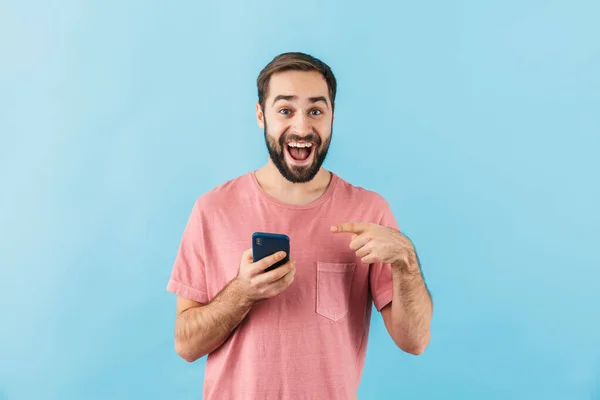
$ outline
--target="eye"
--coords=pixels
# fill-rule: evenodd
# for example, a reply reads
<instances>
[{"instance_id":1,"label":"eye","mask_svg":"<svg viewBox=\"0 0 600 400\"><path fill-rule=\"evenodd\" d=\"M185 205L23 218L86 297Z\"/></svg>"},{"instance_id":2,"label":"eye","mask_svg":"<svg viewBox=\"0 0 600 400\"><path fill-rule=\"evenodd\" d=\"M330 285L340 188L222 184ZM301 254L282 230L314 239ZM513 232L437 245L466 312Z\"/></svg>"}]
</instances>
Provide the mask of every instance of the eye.
<instances>
[{"instance_id":1,"label":"eye","mask_svg":"<svg viewBox=\"0 0 600 400\"><path fill-rule=\"evenodd\" d=\"M314 110L311 110L310 114L313 115L318 116L316 115L320 115L322 114L321 110L317 109L312 109Z\"/></svg>"},{"instance_id":2,"label":"eye","mask_svg":"<svg viewBox=\"0 0 600 400\"><path fill-rule=\"evenodd\" d=\"M279 112L280 114L285 115L289 115L291 112L291 110L287 109L281 109Z\"/></svg>"}]
</instances>

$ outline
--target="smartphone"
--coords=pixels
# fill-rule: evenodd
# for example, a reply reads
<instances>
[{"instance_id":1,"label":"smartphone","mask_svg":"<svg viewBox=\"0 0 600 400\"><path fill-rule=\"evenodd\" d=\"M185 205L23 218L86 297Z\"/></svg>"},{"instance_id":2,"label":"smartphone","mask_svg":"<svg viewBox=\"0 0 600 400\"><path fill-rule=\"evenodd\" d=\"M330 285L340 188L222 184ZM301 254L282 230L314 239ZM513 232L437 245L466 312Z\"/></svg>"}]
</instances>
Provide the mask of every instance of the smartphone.
<instances>
[{"instance_id":1,"label":"smartphone","mask_svg":"<svg viewBox=\"0 0 600 400\"><path fill-rule=\"evenodd\" d=\"M272 270L281 266L289 261L290 245L290 240L287 235L283 234L260 232L255 232L252 236L252 244L253 262L256 262L268 256L281 251L285 251L286 255L284 258L266 269L265 272Z\"/></svg>"}]
</instances>

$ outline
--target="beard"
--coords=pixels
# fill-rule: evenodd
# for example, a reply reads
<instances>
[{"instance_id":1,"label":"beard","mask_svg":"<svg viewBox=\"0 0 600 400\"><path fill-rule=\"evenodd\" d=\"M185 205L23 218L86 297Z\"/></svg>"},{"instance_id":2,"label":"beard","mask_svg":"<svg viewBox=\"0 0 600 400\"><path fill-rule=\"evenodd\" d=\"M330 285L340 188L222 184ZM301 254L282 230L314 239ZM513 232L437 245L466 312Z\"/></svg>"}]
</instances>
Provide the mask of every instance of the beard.
<instances>
[{"instance_id":1,"label":"beard","mask_svg":"<svg viewBox=\"0 0 600 400\"><path fill-rule=\"evenodd\" d=\"M264 136L270 158L283 177L290 182L295 183L303 183L310 182L316 175L319 171L327 155L331 140L331 133L324 143L318 134L312 132L303 137L285 132L277 140L271 137L268 133L267 123L265 118ZM285 160L286 144L289 140L299 141L301 140L312 143L314 155L311 164L304 166L289 166Z\"/></svg>"}]
</instances>

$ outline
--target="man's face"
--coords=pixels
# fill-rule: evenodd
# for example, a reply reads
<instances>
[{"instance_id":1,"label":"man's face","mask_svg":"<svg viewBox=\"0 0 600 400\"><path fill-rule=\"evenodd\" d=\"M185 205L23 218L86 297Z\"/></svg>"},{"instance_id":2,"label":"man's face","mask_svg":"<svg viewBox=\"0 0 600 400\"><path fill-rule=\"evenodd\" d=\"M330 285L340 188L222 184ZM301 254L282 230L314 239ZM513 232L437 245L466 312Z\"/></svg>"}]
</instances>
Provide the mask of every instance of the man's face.
<instances>
[{"instance_id":1,"label":"man's face","mask_svg":"<svg viewBox=\"0 0 600 400\"><path fill-rule=\"evenodd\" d=\"M260 127L264 129L265 140L271 160L283 176L290 182L299 183L311 181L319 171L326 157L331 138L333 119L333 108L330 102L327 83L320 73L311 71L287 71L272 75L265 104L264 111L257 103L257 115Z\"/></svg>"}]
</instances>

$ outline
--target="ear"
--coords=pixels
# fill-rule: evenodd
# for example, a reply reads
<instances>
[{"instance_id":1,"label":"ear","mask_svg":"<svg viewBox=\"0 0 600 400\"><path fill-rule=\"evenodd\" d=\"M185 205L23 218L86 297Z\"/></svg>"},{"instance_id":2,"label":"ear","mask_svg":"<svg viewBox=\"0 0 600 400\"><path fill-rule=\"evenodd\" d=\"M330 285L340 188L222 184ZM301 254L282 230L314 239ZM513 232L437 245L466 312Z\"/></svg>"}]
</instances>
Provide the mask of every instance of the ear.
<instances>
[{"instance_id":1,"label":"ear","mask_svg":"<svg viewBox=\"0 0 600 400\"><path fill-rule=\"evenodd\" d=\"M259 102L257 102L256 105L256 114L258 125L261 129L264 129L264 114L261 107Z\"/></svg>"}]
</instances>

